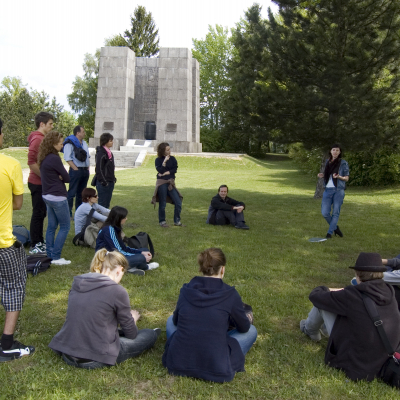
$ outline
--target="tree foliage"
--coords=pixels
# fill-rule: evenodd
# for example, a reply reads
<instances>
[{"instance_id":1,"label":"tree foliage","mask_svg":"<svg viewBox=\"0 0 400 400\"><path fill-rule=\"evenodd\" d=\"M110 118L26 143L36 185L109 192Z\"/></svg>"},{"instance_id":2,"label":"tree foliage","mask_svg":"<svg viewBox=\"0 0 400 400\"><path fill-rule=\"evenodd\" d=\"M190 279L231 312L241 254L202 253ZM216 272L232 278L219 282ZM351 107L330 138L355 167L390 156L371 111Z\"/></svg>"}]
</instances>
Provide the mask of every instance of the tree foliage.
<instances>
[{"instance_id":1,"label":"tree foliage","mask_svg":"<svg viewBox=\"0 0 400 400\"><path fill-rule=\"evenodd\" d=\"M5 134L3 146L8 147L12 146L21 147L27 146L27 138L30 132L36 130L34 119L35 114L41 111L47 111L52 113L55 118L55 128L65 135L69 134L76 124L76 120L72 114L63 110L63 106L57 103L55 98L50 100L48 95L44 91L40 92L30 89L29 91L22 82L21 78L15 77L5 77L2 81L0 87L0 102L1 118L4 124L3 130Z\"/></svg>"},{"instance_id":2,"label":"tree foliage","mask_svg":"<svg viewBox=\"0 0 400 400\"><path fill-rule=\"evenodd\" d=\"M193 39L193 46L192 55L199 61L200 67L200 113L201 139L204 151L221 151L223 147L221 135L221 129L223 125L225 111L224 102L229 85L229 80L227 70L228 62L232 55L233 48L228 29L218 25L214 28L209 25L209 31L204 40Z\"/></svg>"},{"instance_id":3,"label":"tree foliage","mask_svg":"<svg viewBox=\"0 0 400 400\"><path fill-rule=\"evenodd\" d=\"M94 128L96 108L97 92L99 66L100 50L96 50L95 54L86 53L82 67L83 67L84 73L82 77L76 76L72 86L73 92L67 95L68 101L70 106L74 112L79 113L78 120L79 125L84 126L87 133L88 137L93 137L94 133Z\"/></svg>"},{"instance_id":4,"label":"tree foliage","mask_svg":"<svg viewBox=\"0 0 400 400\"><path fill-rule=\"evenodd\" d=\"M397 94L400 86L399 64L400 44L398 33L400 29L400 2L384 0L321 0L307 3L293 0L273 1L280 6L280 21L269 11L268 21L262 24L265 37L265 66L257 83L261 91L261 100L265 107L263 113L260 106L258 112L269 131L274 133L278 140L285 143L302 142L308 149L314 146L324 148L338 141L349 151L376 149L383 145L394 147L399 143L399 98Z\"/></svg>"}]
</instances>

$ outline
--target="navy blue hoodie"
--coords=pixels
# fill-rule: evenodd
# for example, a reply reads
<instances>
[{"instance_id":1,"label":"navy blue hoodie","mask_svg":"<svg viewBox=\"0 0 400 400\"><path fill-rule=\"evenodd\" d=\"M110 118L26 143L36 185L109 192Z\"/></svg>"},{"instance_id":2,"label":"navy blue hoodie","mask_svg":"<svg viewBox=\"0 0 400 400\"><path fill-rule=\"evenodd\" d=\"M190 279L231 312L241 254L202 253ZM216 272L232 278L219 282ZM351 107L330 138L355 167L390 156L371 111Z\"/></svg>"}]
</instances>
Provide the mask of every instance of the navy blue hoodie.
<instances>
[{"instance_id":1,"label":"navy blue hoodie","mask_svg":"<svg viewBox=\"0 0 400 400\"><path fill-rule=\"evenodd\" d=\"M241 298L235 288L226 284L220 279L209 277L195 277L181 288L180 294L172 322L177 326L177 330L167 341L162 360L164 366L168 368L169 373L182 376L188 376L218 382L232 381L236 372L243 371L245 358L237 340L227 335L230 317L234 322L238 331L244 333L250 329L250 323L244 311Z\"/></svg>"}]
</instances>

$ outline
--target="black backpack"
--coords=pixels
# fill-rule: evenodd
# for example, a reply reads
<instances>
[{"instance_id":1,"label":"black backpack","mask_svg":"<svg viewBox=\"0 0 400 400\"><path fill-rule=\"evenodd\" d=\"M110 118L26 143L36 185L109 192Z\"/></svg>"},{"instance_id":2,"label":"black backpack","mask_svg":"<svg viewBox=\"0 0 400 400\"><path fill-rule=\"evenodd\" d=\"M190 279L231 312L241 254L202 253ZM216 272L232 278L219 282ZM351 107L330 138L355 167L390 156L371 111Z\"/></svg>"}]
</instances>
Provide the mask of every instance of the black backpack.
<instances>
[{"instance_id":1,"label":"black backpack","mask_svg":"<svg viewBox=\"0 0 400 400\"><path fill-rule=\"evenodd\" d=\"M32 273L32 276L36 276L38 273L45 272L50 266L52 259L46 255L31 255L27 256L27 271L28 273Z\"/></svg>"},{"instance_id":2,"label":"black backpack","mask_svg":"<svg viewBox=\"0 0 400 400\"><path fill-rule=\"evenodd\" d=\"M154 257L154 247L151 240L150 236L145 232L139 232L138 234L129 238L125 237L124 241L129 247L137 249L142 248L148 248L153 257Z\"/></svg>"},{"instance_id":3,"label":"black backpack","mask_svg":"<svg viewBox=\"0 0 400 400\"><path fill-rule=\"evenodd\" d=\"M72 241L75 246L79 246L90 247L90 246L86 244L84 240L85 232L86 228L91 224L91 220L95 210L96 209L92 208L87 217L85 224L82 229L72 240Z\"/></svg>"},{"instance_id":4,"label":"black backpack","mask_svg":"<svg viewBox=\"0 0 400 400\"><path fill-rule=\"evenodd\" d=\"M72 144L74 153L75 156L78 161L85 162L87 158L87 153L83 148L79 147L78 147L69 139L68 139L63 143L66 144Z\"/></svg>"}]
</instances>

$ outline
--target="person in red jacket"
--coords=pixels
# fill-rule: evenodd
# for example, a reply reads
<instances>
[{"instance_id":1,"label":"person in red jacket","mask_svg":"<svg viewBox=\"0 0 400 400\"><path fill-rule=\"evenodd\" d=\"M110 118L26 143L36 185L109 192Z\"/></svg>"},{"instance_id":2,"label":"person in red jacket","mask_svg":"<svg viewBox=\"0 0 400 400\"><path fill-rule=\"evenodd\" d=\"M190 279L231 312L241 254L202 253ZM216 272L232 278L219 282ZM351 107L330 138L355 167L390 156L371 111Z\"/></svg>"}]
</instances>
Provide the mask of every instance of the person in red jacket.
<instances>
[{"instance_id":1,"label":"person in red jacket","mask_svg":"<svg viewBox=\"0 0 400 400\"><path fill-rule=\"evenodd\" d=\"M46 248L43 236L43 225L46 214L46 205L42 198L42 185L40 171L37 161L39 147L46 134L48 134L53 128L54 123L53 122L54 118L53 115L47 112L40 112L35 115L35 122L37 130L32 132L28 137L29 146L28 155L28 165L30 169L30 173L28 179L28 186L31 193L32 203L32 213L30 226L31 246L29 253L31 254L46 253Z\"/></svg>"}]
</instances>

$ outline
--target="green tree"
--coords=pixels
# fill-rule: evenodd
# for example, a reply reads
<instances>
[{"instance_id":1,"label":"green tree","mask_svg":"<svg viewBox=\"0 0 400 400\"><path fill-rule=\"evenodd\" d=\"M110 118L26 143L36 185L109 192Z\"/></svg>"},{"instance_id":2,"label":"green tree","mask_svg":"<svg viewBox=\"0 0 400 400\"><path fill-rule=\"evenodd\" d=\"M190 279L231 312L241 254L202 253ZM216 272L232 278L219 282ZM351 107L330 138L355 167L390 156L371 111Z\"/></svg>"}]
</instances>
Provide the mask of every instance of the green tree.
<instances>
[{"instance_id":1,"label":"green tree","mask_svg":"<svg viewBox=\"0 0 400 400\"><path fill-rule=\"evenodd\" d=\"M126 30L125 31L123 37L126 42L128 47L134 51L137 57L150 57L158 54L159 50L159 43L158 30L153 20L151 12L147 12L145 7L139 5L134 11L133 15L131 15L131 28ZM122 35L118 35L113 38L113 43L121 43ZM116 44L119 46L122 44Z\"/></svg>"},{"instance_id":2,"label":"green tree","mask_svg":"<svg viewBox=\"0 0 400 400\"><path fill-rule=\"evenodd\" d=\"M60 124L60 126L66 126L66 120L68 112L64 111L63 106L59 105L54 97L50 102L48 94L34 90L28 90L22 82L21 78L13 77L5 77L2 81L0 87L0 103L1 117L4 123L4 131L6 132L4 142L4 147L17 146L27 146L27 138L30 132L36 129L34 118L35 114L41 111L46 111L50 112L54 115L56 124ZM71 123L71 117L67 120Z\"/></svg>"},{"instance_id":3,"label":"green tree","mask_svg":"<svg viewBox=\"0 0 400 400\"><path fill-rule=\"evenodd\" d=\"M82 77L76 76L72 86L73 92L67 95L68 101L70 106L74 112L79 113L78 120L78 124L84 126L87 133L88 137L93 137L94 133L95 114L96 110L97 91L99 66L100 50L96 50L95 55L86 52L83 65L84 74Z\"/></svg>"},{"instance_id":4,"label":"green tree","mask_svg":"<svg viewBox=\"0 0 400 400\"><path fill-rule=\"evenodd\" d=\"M264 69L257 83L261 91L260 100L257 111L267 128L279 141L287 143L302 142L306 148L317 147L324 149L338 141L349 151L374 150L386 145L396 147L400 141L399 126L399 100L398 93L400 82L398 63L400 52L400 42L398 34L400 30L400 3L396 1L364 0L321 0L307 3L293 0L273 1L280 6L280 21L269 11L268 21L262 24L264 40Z\"/></svg>"},{"instance_id":5,"label":"green tree","mask_svg":"<svg viewBox=\"0 0 400 400\"><path fill-rule=\"evenodd\" d=\"M192 55L199 61L200 67L200 113L201 139L204 151L219 151L223 150L223 141L221 135L225 111L224 108L224 102L229 84L227 69L228 62L232 55L232 43L227 28L217 25L214 28L209 25L209 31L204 40L193 39L193 46Z\"/></svg>"},{"instance_id":6,"label":"green tree","mask_svg":"<svg viewBox=\"0 0 400 400\"><path fill-rule=\"evenodd\" d=\"M129 47L124 37L119 34L118 34L106 39L105 40L105 46L122 47Z\"/></svg>"}]
</instances>

